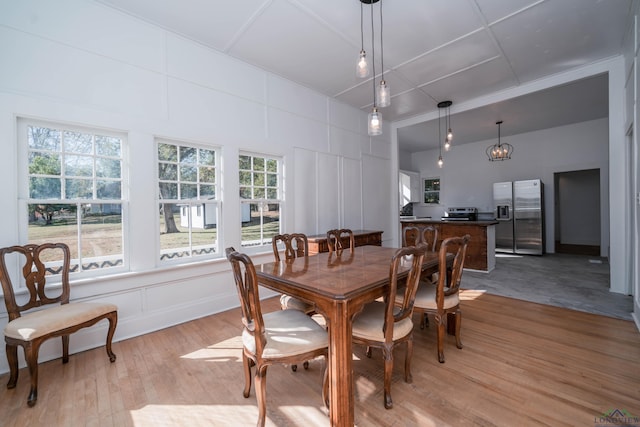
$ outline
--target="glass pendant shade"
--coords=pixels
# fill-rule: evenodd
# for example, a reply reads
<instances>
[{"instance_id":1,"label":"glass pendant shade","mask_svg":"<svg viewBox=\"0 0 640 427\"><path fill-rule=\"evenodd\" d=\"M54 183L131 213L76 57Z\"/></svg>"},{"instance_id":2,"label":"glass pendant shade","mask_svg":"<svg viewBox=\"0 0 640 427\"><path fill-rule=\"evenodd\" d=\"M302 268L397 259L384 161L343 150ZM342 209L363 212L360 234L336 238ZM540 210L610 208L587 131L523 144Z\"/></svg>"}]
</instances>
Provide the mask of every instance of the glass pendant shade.
<instances>
[{"instance_id":1,"label":"glass pendant shade","mask_svg":"<svg viewBox=\"0 0 640 427\"><path fill-rule=\"evenodd\" d=\"M388 85L387 85L385 80L381 80L380 84L377 89L377 107L385 107L390 105L390 90Z\"/></svg>"},{"instance_id":2,"label":"glass pendant shade","mask_svg":"<svg viewBox=\"0 0 640 427\"><path fill-rule=\"evenodd\" d=\"M372 111L368 116L368 135L373 136L382 134L382 118L376 107L373 107Z\"/></svg>"},{"instance_id":3,"label":"glass pendant shade","mask_svg":"<svg viewBox=\"0 0 640 427\"><path fill-rule=\"evenodd\" d=\"M453 136L452 131L451 127L450 129L449 127L447 135L447 140L448 142L452 141Z\"/></svg>"},{"instance_id":4,"label":"glass pendant shade","mask_svg":"<svg viewBox=\"0 0 640 427\"><path fill-rule=\"evenodd\" d=\"M440 155L438 159L438 162L437 163L439 168L442 168L443 166L443 162L444 164L442 156Z\"/></svg>"},{"instance_id":5,"label":"glass pendant shade","mask_svg":"<svg viewBox=\"0 0 640 427\"><path fill-rule=\"evenodd\" d=\"M358 61L356 69L356 73L357 77L361 78L365 78L370 75L369 74L369 67L366 56L366 52L362 49L360 52Z\"/></svg>"},{"instance_id":6,"label":"glass pendant shade","mask_svg":"<svg viewBox=\"0 0 640 427\"><path fill-rule=\"evenodd\" d=\"M449 150L451 146L451 145L448 139L446 139L444 143L444 147L446 151L450 151Z\"/></svg>"}]
</instances>

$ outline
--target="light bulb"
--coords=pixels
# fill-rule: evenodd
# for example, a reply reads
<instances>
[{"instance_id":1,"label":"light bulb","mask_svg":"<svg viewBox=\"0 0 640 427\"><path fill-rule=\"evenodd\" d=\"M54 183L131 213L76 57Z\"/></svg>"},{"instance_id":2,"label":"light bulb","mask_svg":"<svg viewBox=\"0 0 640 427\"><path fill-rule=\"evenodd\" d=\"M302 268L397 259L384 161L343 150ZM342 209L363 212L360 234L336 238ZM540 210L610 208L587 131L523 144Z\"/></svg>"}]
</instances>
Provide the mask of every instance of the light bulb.
<instances>
[{"instance_id":1,"label":"light bulb","mask_svg":"<svg viewBox=\"0 0 640 427\"><path fill-rule=\"evenodd\" d=\"M368 116L368 134L371 136L378 135L382 134L382 118L376 107L373 107L372 112Z\"/></svg>"},{"instance_id":2,"label":"light bulb","mask_svg":"<svg viewBox=\"0 0 640 427\"><path fill-rule=\"evenodd\" d=\"M449 151L451 145L449 141L450 140L445 140L444 145L445 150L448 151Z\"/></svg>"},{"instance_id":3,"label":"light bulb","mask_svg":"<svg viewBox=\"0 0 640 427\"><path fill-rule=\"evenodd\" d=\"M451 128L448 129L447 140L450 141L451 141L453 137L452 130Z\"/></svg>"},{"instance_id":4,"label":"light bulb","mask_svg":"<svg viewBox=\"0 0 640 427\"><path fill-rule=\"evenodd\" d=\"M369 68L366 56L366 52L364 50L360 50L359 58L356 69L356 73L357 77L362 78L366 78L369 74Z\"/></svg>"},{"instance_id":5,"label":"light bulb","mask_svg":"<svg viewBox=\"0 0 640 427\"><path fill-rule=\"evenodd\" d=\"M377 89L378 98L377 99L378 102L377 107L385 107L390 105L390 90L388 85L387 85L385 80L381 80L380 84Z\"/></svg>"},{"instance_id":6,"label":"light bulb","mask_svg":"<svg viewBox=\"0 0 640 427\"><path fill-rule=\"evenodd\" d=\"M443 161L442 156L439 156L438 163L438 167L442 168L443 166Z\"/></svg>"}]
</instances>

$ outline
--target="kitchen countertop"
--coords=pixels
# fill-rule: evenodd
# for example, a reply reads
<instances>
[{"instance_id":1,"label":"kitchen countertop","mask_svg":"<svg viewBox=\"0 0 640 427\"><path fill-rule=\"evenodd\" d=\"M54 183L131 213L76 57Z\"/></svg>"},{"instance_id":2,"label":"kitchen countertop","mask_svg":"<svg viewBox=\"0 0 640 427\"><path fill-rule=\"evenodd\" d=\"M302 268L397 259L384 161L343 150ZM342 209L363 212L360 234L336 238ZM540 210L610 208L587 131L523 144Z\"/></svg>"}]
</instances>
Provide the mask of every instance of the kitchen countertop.
<instances>
[{"instance_id":1,"label":"kitchen countertop","mask_svg":"<svg viewBox=\"0 0 640 427\"><path fill-rule=\"evenodd\" d=\"M447 223L445 224L467 225L486 226L498 224L498 221L494 220L467 221L455 220L443 220L427 218L418 218L416 219L401 219L400 222L403 223L421 223L442 224Z\"/></svg>"}]
</instances>

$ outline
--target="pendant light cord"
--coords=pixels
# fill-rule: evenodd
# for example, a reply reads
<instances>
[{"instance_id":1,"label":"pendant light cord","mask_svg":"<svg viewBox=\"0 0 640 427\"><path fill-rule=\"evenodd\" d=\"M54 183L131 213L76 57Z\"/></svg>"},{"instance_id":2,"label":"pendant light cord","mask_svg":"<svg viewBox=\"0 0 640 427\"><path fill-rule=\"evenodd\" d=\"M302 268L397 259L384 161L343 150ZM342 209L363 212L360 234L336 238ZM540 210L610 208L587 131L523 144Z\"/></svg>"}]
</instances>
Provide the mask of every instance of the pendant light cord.
<instances>
[{"instance_id":1,"label":"pendant light cord","mask_svg":"<svg viewBox=\"0 0 640 427\"><path fill-rule=\"evenodd\" d=\"M375 64L375 47L374 28L373 5L371 2L371 23L372 45L372 60L373 82L373 106L375 109L377 105L376 102L376 87L375 83L376 79Z\"/></svg>"},{"instance_id":2,"label":"pendant light cord","mask_svg":"<svg viewBox=\"0 0 640 427\"><path fill-rule=\"evenodd\" d=\"M383 23L382 4L382 0L379 1L380 5L380 26L381 48L381 68L382 66L381 75L381 81L384 81L384 58L383 37Z\"/></svg>"},{"instance_id":3,"label":"pendant light cord","mask_svg":"<svg viewBox=\"0 0 640 427\"><path fill-rule=\"evenodd\" d=\"M442 149L441 130L441 110L442 109L438 108L439 115L438 126L439 136L438 136L440 155L440 159L442 155Z\"/></svg>"},{"instance_id":4,"label":"pendant light cord","mask_svg":"<svg viewBox=\"0 0 640 427\"><path fill-rule=\"evenodd\" d=\"M361 51L364 51L364 38L363 21L363 4L361 1Z\"/></svg>"}]
</instances>

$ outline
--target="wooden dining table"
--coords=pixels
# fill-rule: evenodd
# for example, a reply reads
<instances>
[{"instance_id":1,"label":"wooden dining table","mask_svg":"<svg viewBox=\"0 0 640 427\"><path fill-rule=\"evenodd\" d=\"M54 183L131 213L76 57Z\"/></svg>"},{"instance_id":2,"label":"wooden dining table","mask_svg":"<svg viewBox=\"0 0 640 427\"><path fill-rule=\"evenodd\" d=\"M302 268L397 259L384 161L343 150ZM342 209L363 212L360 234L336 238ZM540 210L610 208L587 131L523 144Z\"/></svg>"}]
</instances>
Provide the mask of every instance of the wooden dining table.
<instances>
[{"instance_id":1,"label":"wooden dining table","mask_svg":"<svg viewBox=\"0 0 640 427\"><path fill-rule=\"evenodd\" d=\"M389 283L390 262L397 248L373 246L360 246L351 251L347 249L340 254L334 252L256 265L256 272L261 286L314 303L318 312L323 315L327 323L329 338L328 364L330 397L330 420L332 426L354 426L354 391L352 369L352 322L355 315L361 311L364 305L384 295ZM423 263L423 273L428 274L438 271L438 252L428 252ZM407 277L411 263L407 262L399 271L399 278Z\"/></svg>"}]
</instances>

